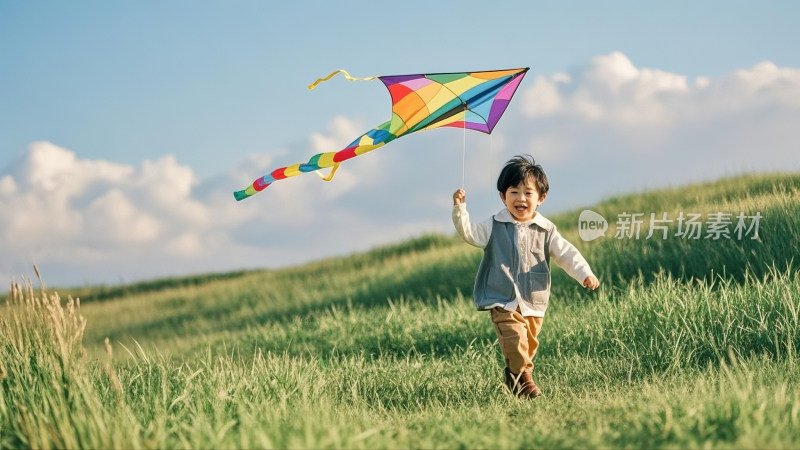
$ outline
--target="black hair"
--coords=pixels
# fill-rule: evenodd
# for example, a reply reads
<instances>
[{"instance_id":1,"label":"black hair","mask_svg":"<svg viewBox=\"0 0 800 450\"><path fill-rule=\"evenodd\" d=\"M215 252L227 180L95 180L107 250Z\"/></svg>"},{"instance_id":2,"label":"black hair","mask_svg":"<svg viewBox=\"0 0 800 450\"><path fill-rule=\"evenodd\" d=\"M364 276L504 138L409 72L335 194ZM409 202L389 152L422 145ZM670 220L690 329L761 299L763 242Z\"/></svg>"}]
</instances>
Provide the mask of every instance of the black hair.
<instances>
[{"instance_id":1,"label":"black hair","mask_svg":"<svg viewBox=\"0 0 800 450\"><path fill-rule=\"evenodd\" d=\"M540 195L548 194L549 188L549 183L546 175L541 165L536 164L534 158L530 155L517 155L507 162L499 174L497 182L497 188L499 192L505 193L508 188L529 180L535 182Z\"/></svg>"}]
</instances>

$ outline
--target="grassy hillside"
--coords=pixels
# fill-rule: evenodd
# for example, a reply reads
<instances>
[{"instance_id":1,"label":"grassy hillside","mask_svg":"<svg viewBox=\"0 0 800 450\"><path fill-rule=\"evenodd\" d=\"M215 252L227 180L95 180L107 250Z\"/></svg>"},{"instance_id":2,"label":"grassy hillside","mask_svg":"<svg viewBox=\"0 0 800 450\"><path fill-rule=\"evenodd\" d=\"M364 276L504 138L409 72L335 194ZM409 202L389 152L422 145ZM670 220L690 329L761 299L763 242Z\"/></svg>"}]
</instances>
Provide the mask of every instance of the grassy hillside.
<instances>
[{"instance_id":1,"label":"grassy hillside","mask_svg":"<svg viewBox=\"0 0 800 450\"><path fill-rule=\"evenodd\" d=\"M0 447L148 447L364 448L587 447L797 447L800 443L800 365L800 273L800 174L742 176L714 182L614 198L590 208L610 221L607 237L587 243L578 238L577 210L553 217L563 235L578 246L604 284L597 292L587 292L560 270L554 272L551 306L546 317L534 376L546 395L534 401L522 402L502 391L502 359L487 314L474 311L469 295L481 252L450 236L430 236L344 258L334 258L294 268L164 280L115 288L91 288L63 293L82 297L80 309L47 291L15 289L0 314ZM685 239L674 236L678 224L672 222L668 239L650 239L614 238L616 217L623 212L666 213L674 220L680 212L761 215L759 239Z\"/></svg>"}]
</instances>

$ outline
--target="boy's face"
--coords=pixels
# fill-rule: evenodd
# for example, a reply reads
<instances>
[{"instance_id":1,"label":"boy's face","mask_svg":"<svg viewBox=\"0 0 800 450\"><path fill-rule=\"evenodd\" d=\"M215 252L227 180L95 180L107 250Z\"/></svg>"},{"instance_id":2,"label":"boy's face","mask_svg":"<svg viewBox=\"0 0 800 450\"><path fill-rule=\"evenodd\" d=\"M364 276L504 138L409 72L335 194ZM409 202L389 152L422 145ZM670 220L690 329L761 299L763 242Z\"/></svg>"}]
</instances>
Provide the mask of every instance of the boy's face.
<instances>
[{"instance_id":1,"label":"boy's face","mask_svg":"<svg viewBox=\"0 0 800 450\"><path fill-rule=\"evenodd\" d=\"M536 210L540 204L544 202L546 194L540 195L538 189L533 181L532 180L522 182L516 186L509 187L505 192L501 192L500 196L507 209L518 222L525 222L533 219L536 214Z\"/></svg>"}]
</instances>

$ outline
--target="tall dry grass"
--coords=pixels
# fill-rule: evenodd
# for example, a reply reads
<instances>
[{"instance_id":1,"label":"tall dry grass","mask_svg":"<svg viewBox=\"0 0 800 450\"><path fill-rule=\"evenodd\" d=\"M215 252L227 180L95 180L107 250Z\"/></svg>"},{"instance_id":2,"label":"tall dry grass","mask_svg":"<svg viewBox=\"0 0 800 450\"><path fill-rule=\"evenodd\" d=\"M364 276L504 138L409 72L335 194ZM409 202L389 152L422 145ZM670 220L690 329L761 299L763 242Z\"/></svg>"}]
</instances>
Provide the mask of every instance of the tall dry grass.
<instances>
[{"instance_id":1,"label":"tall dry grass","mask_svg":"<svg viewBox=\"0 0 800 450\"><path fill-rule=\"evenodd\" d=\"M108 408L102 400L102 386L98 386L83 341L87 321L80 313L80 299L69 297L64 301L56 291L49 291L41 280L38 269L34 267L40 286L35 289L30 279L12 283L0 319L0 377L2 381L0 398L0 448L83 448L103 444L113 443ZM110 363L105 367L108 380L116 380L116 374ZM117 392L122 392L117 380L116 386Z\"/></svg>"}]
</instances>

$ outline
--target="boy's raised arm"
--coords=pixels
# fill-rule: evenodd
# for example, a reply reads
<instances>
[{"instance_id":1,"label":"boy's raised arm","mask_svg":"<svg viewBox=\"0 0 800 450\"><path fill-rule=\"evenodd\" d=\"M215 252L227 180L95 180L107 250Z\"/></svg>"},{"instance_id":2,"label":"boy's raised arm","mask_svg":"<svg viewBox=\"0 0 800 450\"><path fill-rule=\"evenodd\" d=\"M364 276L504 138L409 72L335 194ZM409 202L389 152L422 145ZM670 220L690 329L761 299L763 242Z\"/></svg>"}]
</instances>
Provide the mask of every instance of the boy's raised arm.
<instances>
[{"instance_id":1,"label":"boy's raised arm","mask_svg":"<svg viewBox=\"0 0 800 450\"><path fill-rule=\"evenodd\" d=\"M470 221L469 214L466 209L465 196L465 191L460 189L453 194L454 204L452 215L452 220L457 231L464 241L471 245L481 248L485 248L488 243L492 227L492 217L481 223L475 224Z\"/></svg>"}]
</instances>

